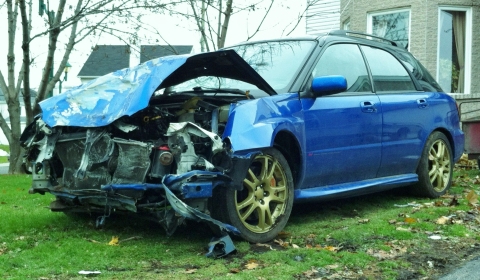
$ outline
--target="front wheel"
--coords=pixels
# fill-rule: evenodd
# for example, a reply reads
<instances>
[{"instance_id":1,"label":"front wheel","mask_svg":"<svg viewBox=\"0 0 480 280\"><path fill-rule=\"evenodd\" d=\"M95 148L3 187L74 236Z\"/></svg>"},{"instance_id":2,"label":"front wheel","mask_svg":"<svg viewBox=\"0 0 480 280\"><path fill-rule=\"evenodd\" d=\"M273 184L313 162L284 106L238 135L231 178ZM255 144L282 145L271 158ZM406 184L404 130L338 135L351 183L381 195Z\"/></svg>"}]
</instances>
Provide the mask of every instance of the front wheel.
<instances>
[{"instance_id":1,"label":"front wheel","mask_svg":"<svg viewBox=\"0 0 480 280\"><path fill-rule=\"evenodd\" d=\"M453 168L454 162L453 164L452 150L449 141L443 133L436 131L430 135L423 150L417 171L419 182L414 187L414 193L431 198L436 198L446 193L446 191L450 188L452 180Z\"/></svg>"},{"instance_id":2,"label":"front wheel","mask_svg":"<svg viewBox=\"0 0 480 280\"><path fill-rule=\"evenodd\" d=\"M239 191L229 188L225 190L225 214L230 223L240 231L243 238L249 242L258 243L269 241L276 237L286 224L291 212L293 203L293 181L291 172L288 163L282 154L277 150L273 148L269 148L256 156L248 170L245 178L243 182L243 190Z\"/></svg>"}]
</instances>

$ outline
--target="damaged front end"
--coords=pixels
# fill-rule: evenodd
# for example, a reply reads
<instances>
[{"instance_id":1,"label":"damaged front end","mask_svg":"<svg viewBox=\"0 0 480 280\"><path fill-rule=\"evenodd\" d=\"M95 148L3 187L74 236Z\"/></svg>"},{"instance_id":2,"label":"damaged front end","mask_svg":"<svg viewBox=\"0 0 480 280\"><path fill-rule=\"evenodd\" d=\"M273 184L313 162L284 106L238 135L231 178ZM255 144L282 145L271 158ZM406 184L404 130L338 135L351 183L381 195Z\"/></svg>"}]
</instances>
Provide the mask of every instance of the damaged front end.
<instances>
[{"instance_id":1,"label":"damaged front end","mask_svg":"<svg viewBox=\"0 0 480 280\"><path fill-rule=\"evenodd\" d=\"M51 211L97 213L97 225L101 226L112 211L125 211L138 213L162 224L170 236L185 218L205 222L223 232L238 233L235 228L210 217L208 207L214 188L238 187L242 182L235 182L229 174L235 168L246 168L251 157L233 157L228 145L222 141L218 134L219 124L223 126L226 119L218 120L218 111L227 110L210 104L208 108L214 108L213 112L209 112L205 109L187 110L173 106L148 107L131 117L122 118L105 127L95 127L91 128L58 126L51 128L40 117L29 126L22 137L22 144L27 150L26 162L28 171L32 173L33 180L30 193L52 193L57 199L50 205ZM210 126L210 131L200 126ZM186 100L185 104L189 104L192 100Z\"/></svg>"},{"instance_id":2,"label":"damaged front end","mask_svg":"<svg viewBox=\"0 0 480 280\"><path fill-rule=\"evenodd\" d=\"M26 170L32 174L33 181L30 193L52 193L57 199L50 205L51 211L92 213L98 216L97 225L102 226L112 211L136 213L161 223L170 236L185 219L205 222L210 225L218 239L212 241L211 254L216 255L232 247L227 243L228 233L239 233L226 219L216 218L214 202L225 199L217 195L227 188L242 189L247 170L258 152L244 151L233 151L228 135L224 135L230 117L231 107L252 98L249 91L223 87L232 83L248 84L267 94L276 93L233 49L187 56L173 56L155 59L130 69L124 69L99 78L41 102L42 114L26 128L21 138L21 144L26 149L25 162ZM207 87L213 81L214 87Z\"/></svg>"}]
</instances>

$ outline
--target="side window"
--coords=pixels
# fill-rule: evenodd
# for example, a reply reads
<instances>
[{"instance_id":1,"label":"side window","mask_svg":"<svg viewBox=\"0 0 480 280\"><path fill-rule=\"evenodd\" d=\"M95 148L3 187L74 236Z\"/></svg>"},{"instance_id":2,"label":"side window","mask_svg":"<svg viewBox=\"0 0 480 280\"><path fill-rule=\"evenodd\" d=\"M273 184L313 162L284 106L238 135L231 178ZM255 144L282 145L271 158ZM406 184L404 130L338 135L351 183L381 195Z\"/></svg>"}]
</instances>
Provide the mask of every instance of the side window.
<instances>
[{"instance_id":1,"label":"side window","mask_svg":"<svg viewBox=\"0 0 480 280\"><path fill-rule=\"evenodd\" d=\"M383 50L367 46L360 46L365 55L372 73L374 86L376 92L389 91L417 91L407 71L399 61L391 54Z\"/></svg>"},{"instance_id":2,"label":"side window","mask_svg":"<svg viewBox=\"0 0 480 280\"><path fill-rule=\"evenodd\" d=\"M398 52L398 57L421 85L423 90L427 92L441 92L443 91L439 84L437 83L428 71L428 70L424 68L422 64L413 57L410 53L404 52Z\"/></svg>"},{"instance_id":3,"label":"side window","mask_svg":"<svg viewBox=\"0 0 480 280\"><path fill-rule=\"evenodd\" d=\"M313 77L316 77L332 75L341 75L345 77L347 81L347 92L371 92L371 85L365 63L361 53L357 45L353 44L334 44L336 45L329 46L322 55L314 69L313 73Z\"/></svg>"}]
</instances>

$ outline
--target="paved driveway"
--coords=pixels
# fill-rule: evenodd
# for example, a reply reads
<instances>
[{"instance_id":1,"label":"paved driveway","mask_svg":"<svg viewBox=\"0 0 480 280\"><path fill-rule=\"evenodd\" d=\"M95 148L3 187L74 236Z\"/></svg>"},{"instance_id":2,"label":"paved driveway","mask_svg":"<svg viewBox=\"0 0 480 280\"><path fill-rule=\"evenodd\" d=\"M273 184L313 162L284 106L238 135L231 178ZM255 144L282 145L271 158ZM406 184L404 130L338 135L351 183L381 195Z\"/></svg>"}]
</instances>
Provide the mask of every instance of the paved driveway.
<instances>
[{"instance_id":1,"label":"paved driveway","mask_svg":"<svg viewBox=\"0 0 480 280\"><path fill-rule=\"evenodd\" d=\"M1 164L0 165L0 174L7 174L8 172L9 164L7 163L3 163Z\"/></svg>"}]
</instances>

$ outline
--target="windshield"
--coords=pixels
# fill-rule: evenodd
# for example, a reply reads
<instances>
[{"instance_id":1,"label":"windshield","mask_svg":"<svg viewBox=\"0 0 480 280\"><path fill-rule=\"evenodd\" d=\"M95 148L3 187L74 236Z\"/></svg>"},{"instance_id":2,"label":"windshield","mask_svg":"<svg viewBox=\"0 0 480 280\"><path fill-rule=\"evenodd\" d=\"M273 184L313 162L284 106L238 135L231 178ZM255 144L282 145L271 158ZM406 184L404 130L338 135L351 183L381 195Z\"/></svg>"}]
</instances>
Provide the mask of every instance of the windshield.
<instances>
[{"instance_id":1,"label":"windshield","mask_svg":"<svg viewBox=\"0 0 480 280\"><path fill-rule=\"evenodd\" d=\"M315 41L306 41L292 40L290 41L272 41L241 45L228 48L234 50L278 93L286 92L293 80L310 53ZM236 89L244 91L251 91L255 96L264 95L257 87L251 84L237 80L213 76L203 76L185 82L170 88L169 91L174 92L179 92L203 89Z\"/></svg>"}]
</instances>

